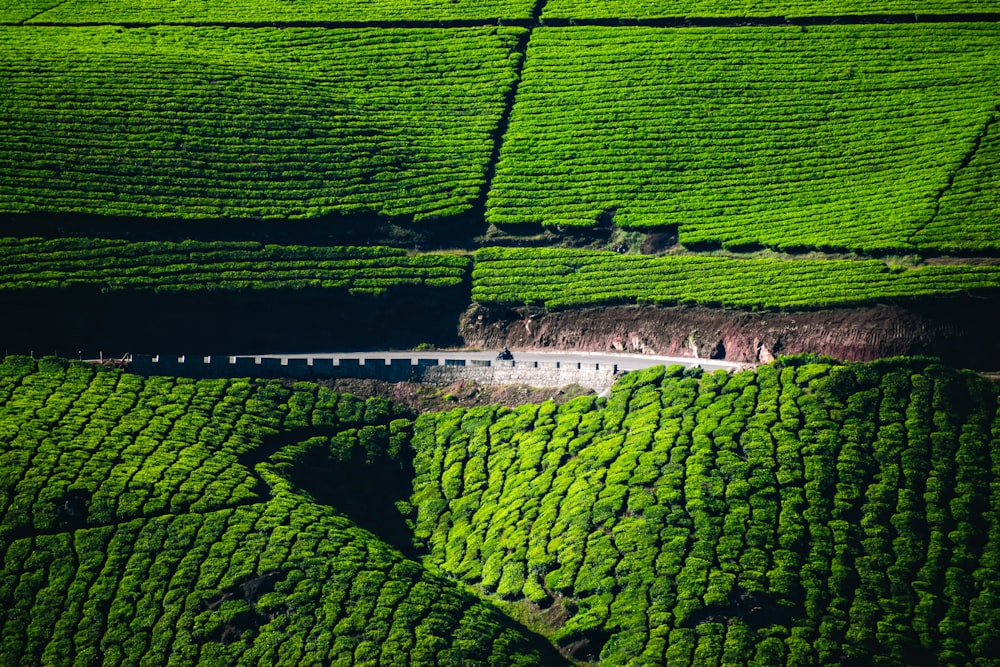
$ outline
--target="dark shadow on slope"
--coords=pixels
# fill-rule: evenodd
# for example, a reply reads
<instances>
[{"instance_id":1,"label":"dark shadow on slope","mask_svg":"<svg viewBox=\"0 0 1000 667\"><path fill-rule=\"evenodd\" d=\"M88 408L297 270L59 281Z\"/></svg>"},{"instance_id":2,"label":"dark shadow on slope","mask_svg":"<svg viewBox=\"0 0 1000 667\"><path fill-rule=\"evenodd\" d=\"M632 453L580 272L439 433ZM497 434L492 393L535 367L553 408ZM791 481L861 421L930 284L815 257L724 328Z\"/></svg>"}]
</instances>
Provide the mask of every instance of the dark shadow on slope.
<instances>
[{"instance_id":1,"label":"dark shadow on slope","mask_svg":"<svg viewBox=\"0 0 1000 667\"><path fill-rule=\"evenodd\" d=\"M71 530L87 527L88 509L91 493L83 489L75 489L67 492L67 494L57 502L57 517L56 524L59 529L66 530Z\"/></svg>"},{"instance_id":2,"label":"dark shadow on slope","mask_svg":"<svg viewBox=\"0 0 1000 667\"><path fill-rule=\"evenodd\" d=\"M408 502L412 492L412 481L415 475L412 452L408 447L397 459L387 456L371 456L360 448L354 447L346 460L332 449L315 447L291 469L289 480L319 503L331 506L348 517L360 527L368 530L409 558L415 559L418 555L412 543L412 530L397 503Z\"/></svg>"},{"instance_id":3,"label":"dark shadow on slope","mask_svg":"<svg viewBox=\"0 0 1000 667\"><path fill-rule=\"evenodd\" d=\"M474 204L467 213L415 222L409 216L390 217L373 214L331 215L301 220L221 219L196 220L167 218L137 218L88 214L54 213L0 214L0 236L43 238L49 239L73 237L124 239L132 241L179 241L187 239L203 241L252 241L261 243L315 245L390 245L422 251L475 246L475 238L487 231L480 207Z\"/></svg>"},{"instance_id":4,"label":"dark shadow on slope","mask_svg":"<svg viewBox=\"0 0 1000 667\"><path fill-rule=\"evenodd\" d=\"M345 426L315 426L296 429L274 435L258 448L240 456L239 462L257 475L256 466L262 463L269 463L276 472L316 502L330 507L410 558L418 557L412 538L412 529L400 508L406 506L412 493L412 484L415 476L412 448L399 437L395 437L387 425L369 425L356 428Z\"/></svg>"},{"instance_id":5,"label":"dark shadow on slope","mask_svg":"<svg viewBox=\"0 0 1000 667\"><path fill-rule=\"evenodd\" d=\"M287 613L287 609L282 605L278 607L265 610L258 608L257 603L263 595L273 591L277 582L285 578L287 573L276 571L269 571L222 590L203 604L207 612L216 612L225 603L241 603L241 609L233 613L209 617L196 638L203 642L210 641L227 645L238 641L248 634L255 634L260 628L278 617Z\"/></svg>"},{"instance_id":6,"label":"dark shadow on slope","mask_svg":"<svg viewBox=\"0 0 1000 667\"><path fill-rule=\"evenodd\" d=\"M355 429L345 426L321 425L298 428L275 434L255 449L240 455L239 462L257 474L256 465L266 464L315 501L329 506L412 560L418 561L420 553L413 543L412 527L399 508L408 506L415 475L409 429L395 430L376 424ZM230 643L270 621L275 612L262 613L255 604L261 593L269 591L280 578L280 573L270 572L223 591L205 603L206 610L212 610L226 600L245 600L249 607L231 622L214 625L204 641ZM527 639L528 647L538 652L541 665L570 665L566 659L549 640L505 614L486 599L484 603L488 605L502 626ZM594 660L608 637L598 634L577 637L571 650Z\"/></svg>"},{"instance_id":7,"label":"dark shadow on slope","mask_svg":"<svg viewBox=\"0 0 1000 667\"><path fill-rule=\"evenodd\" d=\"M176 354L257 354L269 352L317 352L326 350L409 349L428 342L442 347L460 344L458 320L470 301L467 283L454 287L394 287L384 296L351 296L343 290L302 289L298 290L279 289L256 291L121 292L103 293L89 287L58 290L28 290L0 293L0 309L8 326L0 328L0 352L94 358L102 352L104 357L119 357L127 353Z\"/></svg>"},{"instance_id":8,"label":"dark shadow on slope","mask_svg":"<svg viewBox=\"0 0 1000 667\"><path fill-rule=\"evenodd\" d=\"M575 634L562 640L559 644L560 652L574 661L582 661L586 663L595 663L599 661L601 653L605 645L610 639L613 634L604 630L595 629L586 632Z\"/></svg>"},{"instance_id":9,"label":"dark shadow on slope","mask_svg":"<svg viewBox=\"0 0 1000 667\"><path fill-rule=\"evenodd\" d=\"M691 614L680 623L681 627L694 628L703 623L718 623L727 624L737 619L743 621L746 625L755 630L774 625L788 626L794 613L802 610L781 606L767 596L738 590L731 594L728 604L710 606Z\"/></svg>"}]
</instances>

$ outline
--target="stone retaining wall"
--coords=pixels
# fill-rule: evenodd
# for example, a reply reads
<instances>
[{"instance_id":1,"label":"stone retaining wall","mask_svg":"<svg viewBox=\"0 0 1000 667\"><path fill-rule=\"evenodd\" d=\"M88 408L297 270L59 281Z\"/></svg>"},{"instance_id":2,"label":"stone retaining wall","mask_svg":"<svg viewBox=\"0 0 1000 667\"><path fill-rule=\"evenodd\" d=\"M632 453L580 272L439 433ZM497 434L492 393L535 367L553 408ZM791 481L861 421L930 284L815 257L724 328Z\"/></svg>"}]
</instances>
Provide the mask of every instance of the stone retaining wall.
<instances>
[{"instance_id":1,"label":"stone retaining wall","mask_svg":"<svg viewBox=\"0 0 1000 667\"><path fill-rule=\"evenodd\" d=\"M162 375L192 377L285 377L305 379L338 378L360 378L384 380L389 382L412 381L444 386L462 381L470 381L485 385L521 384L539 387L559 387L575 384L601 391L610 387L621 374L616 365L585 363L497 361L475 359L418 357L408 358L343 358L333 357L299 358L277 357L243 357L215 356L133 355L130 371L144 375Z\"/></svg>"}]
</instances>

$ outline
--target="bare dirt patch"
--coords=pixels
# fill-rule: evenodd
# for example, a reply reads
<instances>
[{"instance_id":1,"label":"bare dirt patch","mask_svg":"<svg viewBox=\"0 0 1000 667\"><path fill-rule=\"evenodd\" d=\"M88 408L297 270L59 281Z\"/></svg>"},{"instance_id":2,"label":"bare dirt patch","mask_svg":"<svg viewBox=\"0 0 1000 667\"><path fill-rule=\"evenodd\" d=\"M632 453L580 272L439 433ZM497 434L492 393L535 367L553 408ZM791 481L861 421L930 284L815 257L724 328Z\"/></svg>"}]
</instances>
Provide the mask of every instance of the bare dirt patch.
<instances>
[{"instance_id":1,"label":"bare dirt patch","mask_svg":"<svg viewBox=\"0 0 1000 667\"><path fill-rule=\"evenodd\" d=\"M502 405L510 407L549 400L562 403L581 395L594 394L593 390L574 385L557 388L540 388L521 385L487 386L469 382L462 382L443 387L409 382L392 383L379 380L363 379L334 379L316 381L321 385L329 387L340 393L350 393L362 397L381 396L406 407L415 414L453 409L457 407L472 407L484 405Z\"/></svg>"},{"instance_id":2,"label":"bare dirt patch","mask_svg":"<svg viewBox=\"0 0 1000 667\"><path fill-rule=\"evenodd\" d=\"M955 300L920 306L884 305L798 312L758 312L690 307L651 307L627 306L548 312L542 310L493 308L474 305L462 315L459 332L466 345L485 348L571 349L589 351L618 351L671 356L722 359L747 363L766 363L781 355L812 353L847 361L865 361L901 355L923 355L939 357L957 365L990 370L1000 367L1000 344L994 335L998 318L992 301Z\"/></svg>"}]
</instances>

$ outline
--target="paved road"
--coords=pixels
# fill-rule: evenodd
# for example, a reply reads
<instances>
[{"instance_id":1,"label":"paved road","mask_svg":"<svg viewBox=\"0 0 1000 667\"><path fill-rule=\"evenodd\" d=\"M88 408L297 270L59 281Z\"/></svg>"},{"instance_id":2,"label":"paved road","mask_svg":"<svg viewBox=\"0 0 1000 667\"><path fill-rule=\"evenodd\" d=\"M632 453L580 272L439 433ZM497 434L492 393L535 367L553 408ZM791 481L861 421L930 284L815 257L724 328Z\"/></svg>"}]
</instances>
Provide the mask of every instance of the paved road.
<instances>
[{"instance_id":1,"label":"paved road","mask_svg":"<svg viewBox=\"0 0 1000 667\"><path fill-rule=\"evenodd\" d=\"M723 369L729 371L751 367L751 365L722 360L698 359L687 357L674 357L620 353L616 354L575 351L545 351L512 349L516 362L557 362L573 364L578 363L595 363L601 365L617 365L620 370L637 370L661 364L666 365L679 364L692 367L699 366L708 371ZM421 351L405 350L388 351L344 352L320 352L304 354L279 354L247 355L258 357L303 358L377 358L382 359L403 358L438 359L442 365L446 359L483 360L494 360L498 351L444 350Z\"/></svg>"}]
</instances>

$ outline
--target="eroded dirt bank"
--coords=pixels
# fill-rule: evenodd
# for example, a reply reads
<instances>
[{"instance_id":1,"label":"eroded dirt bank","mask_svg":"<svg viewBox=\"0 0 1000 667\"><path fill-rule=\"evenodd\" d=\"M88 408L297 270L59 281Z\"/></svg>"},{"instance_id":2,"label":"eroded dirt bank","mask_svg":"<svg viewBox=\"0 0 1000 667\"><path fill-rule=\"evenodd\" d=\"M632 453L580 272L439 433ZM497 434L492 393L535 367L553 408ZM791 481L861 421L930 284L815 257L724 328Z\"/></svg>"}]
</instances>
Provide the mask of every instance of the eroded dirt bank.
<instances>
[{"instance_id":1,"label":"eroded dirt bank","mask_svg":"<svg viewBox=\"0 0 1000 667\"><path fill-rule=\"evenodd\" d=\"M899 355L927 355L940 357L953 364L980 369L1000 368L997 302L959 299L915 306L878 306L790 313L733 311L694 307L614 307L547 313L527 309L509 310L473 306L463 314L459 334L470 347L559 348L599 351L615 350L665 355L716 358L744 362L768 362L778 355L816 353L844 360L864 361Z\"/></svg>"}]
</instances>

